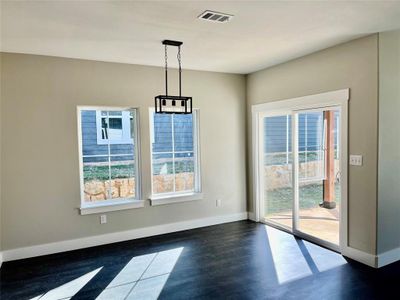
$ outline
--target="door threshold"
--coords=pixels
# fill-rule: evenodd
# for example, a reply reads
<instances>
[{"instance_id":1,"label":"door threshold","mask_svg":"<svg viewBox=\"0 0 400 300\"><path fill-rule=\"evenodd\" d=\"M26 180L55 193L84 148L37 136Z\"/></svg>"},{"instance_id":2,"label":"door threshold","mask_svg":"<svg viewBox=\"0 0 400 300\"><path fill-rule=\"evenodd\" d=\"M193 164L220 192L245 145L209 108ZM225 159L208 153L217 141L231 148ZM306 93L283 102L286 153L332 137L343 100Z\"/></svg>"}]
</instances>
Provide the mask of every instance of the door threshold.
<instances>
[{"instance_id":1,"label":"door threshold","mask_svg":"<svg viewBox=\"0 0 400 300\"><path fill-rule=\"evenodd\" d=\"M279 230L283 231L292 235L296 238L299 238L308 242L312 243L316 245L335 252L341 254L342 254L341 251L340 246L329 242L309 235L301 232L295 232L291 229L275 222L266 220L265 219L259 222L261 223Z\"/></svg>"}]
</instances>

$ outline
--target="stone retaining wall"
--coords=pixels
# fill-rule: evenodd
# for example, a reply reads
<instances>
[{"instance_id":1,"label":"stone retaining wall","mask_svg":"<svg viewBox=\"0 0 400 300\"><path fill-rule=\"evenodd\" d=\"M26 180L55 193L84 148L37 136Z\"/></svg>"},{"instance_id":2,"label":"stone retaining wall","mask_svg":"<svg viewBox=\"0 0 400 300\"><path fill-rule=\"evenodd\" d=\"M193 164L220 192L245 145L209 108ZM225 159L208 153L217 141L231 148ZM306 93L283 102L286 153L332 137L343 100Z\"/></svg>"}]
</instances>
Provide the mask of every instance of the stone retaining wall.
<instances>
[{"instance_id":1,"label":"stone retaining wall","mask_svg":"<svg viewBox=\"0 0 400 300\"><path fill-rule=\"evenodd\" d=\"M127 178L125 179L119 179L103 181L94 180L84 183L84 193L85 201L88 202L103 200L107 200L107 191L111 183L111 199L133 197L135 193L135 178ZM154 178L153 187L155 193L172 192L173 190L173 185L174 175L157 175L153 177ZM180 173L176 175L175 181L176 191L183 191L193 189L193 173Z\"/></svg>"},{"instance_id":2,"label":"stone retaining wall","mask_svg":"<svg viewBox=\"0 0 400 300\"><path fill-rule=\"evenodd\" d=\"M134 196L135 192L135 178L128 178L126 179L117 179L109 181L99 181L95 180L86 182L84 186L85 190L85 201L92 202L90 201L106 200L109 184L111 184L112 198L128 198ZM287 188L292 186L292 165L273 165L265 167L266 176L264 176L266 190L270 191L281 188ZM153 178L153 188L155 193L172 192L173 190L173 179L174 175L155 175ZM193 189L193 173L177 173L175 179L176 191L183 191ZM303 175L307 169L309 177L317 176L318 164L321 162L315 161L312 162L300 163L299 173ZM339 170L339 161L335 160L335 175ZM303 183L302 185L311 184L309 183Z\"/></svg>"},{"instance_id":3,"label":"stone retaining wall","mask_svg":"<svg viewBox=\"0 0 400 300\"><path fill-rule=\"evenodd\" d=\"M287 188L292 187L292 165L272 165L268 166L265 166L265 170L264 183L267 191L270 191L281 188ZM299 171L300 175L305 173L307 169L308 177L313 177L317 175L318 169L320 162L316 161L312 161L305 163L300 163ZM335 174L339 173L339 160L335 160ZM315 182L310 182L308 183L303 183L302 185L312 184Z\"/></svg>"}]
</instances>

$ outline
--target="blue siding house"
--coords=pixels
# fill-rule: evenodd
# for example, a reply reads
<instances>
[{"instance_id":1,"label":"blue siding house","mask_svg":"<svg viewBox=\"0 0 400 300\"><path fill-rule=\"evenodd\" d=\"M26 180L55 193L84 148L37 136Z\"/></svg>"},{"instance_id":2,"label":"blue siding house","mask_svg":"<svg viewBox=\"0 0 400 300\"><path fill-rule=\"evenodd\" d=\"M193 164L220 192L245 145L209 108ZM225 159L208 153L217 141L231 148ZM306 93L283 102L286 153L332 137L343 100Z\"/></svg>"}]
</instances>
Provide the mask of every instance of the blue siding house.
<instances>
[{"instance_id":1,"label":"blue siding house","mask_svg":"<svg viewBox=\"0 0 400 300\"><path fill-rule=\"evenodd\" d=\"M134 160L134 144L132 139L127 139L108 145L107 137L103 135L109 133L102 131L103 127L107 127L107 125L103 126L101 117L97 114L102 113L95 110L84 110L81 114L82 138L82 152L84 158L84 162L106 162L108 158L99 156L101 155L108 156L108 147L110 147L110 155L120 155L111 157L111 161ZM152 150L154 154L161 153L169 154L167 153L193 152L193 138L192 115L173 115L155 114L153 119L154 127L154 132L152 138ZM109 131L111 131L113 125L122 130L128 130L130 133L130 122L127 129L123 128L123 124L124 120L119 117L110 116L109 123ZM111 123L113 117L115 119L114 124ZM103 137L105 142L101 142Z\"/></svg>"},{"instance_id":2,"label":"blue siding house","mask_svg":"<svg viewBox=\"0 0 400 300\"><path fill-rule=\"evenodd\" d=\"M84 157L87 156L108 155L108 143L99 143L99 128L97 123L99 119L96 114L96 110L86 110L82 112L81 116L82 136L82 150L84 158L84 162L101 162L105 161L105 157ZM115 161L124 160L131 160L134 156L134 145L132 141L127 141L126 143L122 143L110 144L110 154L115 155L120 155L125 154L124 156L114 157L111 159Z\"/></svg>"},{"instance_id":3,"label":"blue siding house","mask_svg":"<svg viewBox=\"0 0 400 300\"><path fill-rule=\"evenodd\" d=\"M264 145L264 152L269 154L272 153L291 151L292 127L291 117L281 116L269 117L264 119L264 130L265 134ZM322 113L314 113L300 114L298 122L299 124L299 151L319 151L323 143L323 130L321 126L323 115ZM337 130L335 130L335 143L337 146ZM336 113L336 125L337 127L339 114Z\"/></svg>"}]
</instances>

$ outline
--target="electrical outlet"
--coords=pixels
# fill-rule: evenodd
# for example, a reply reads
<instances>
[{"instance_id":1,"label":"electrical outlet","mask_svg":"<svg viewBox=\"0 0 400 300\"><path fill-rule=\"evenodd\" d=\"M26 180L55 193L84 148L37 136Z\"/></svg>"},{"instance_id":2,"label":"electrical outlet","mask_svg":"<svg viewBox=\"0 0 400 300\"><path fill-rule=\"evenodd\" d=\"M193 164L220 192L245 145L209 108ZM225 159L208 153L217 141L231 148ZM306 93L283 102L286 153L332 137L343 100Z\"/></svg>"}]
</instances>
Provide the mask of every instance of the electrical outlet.
<instances>
[{"instance_id":1,"label":"electrical outlet","mask_svg":"<svg viewBox=\"0 0 400 300\"><path fill-rule=\"evenodd\" d=\"M105 215L101 215L100 218L100 224L106 224L107 222L107 216Z\"/></svg>"},{"instance_id":2,"label":"electrical outlet","mask_svg":"<svg viewBox=\"0 0 400 300\"><path fill-rule=\"evenodd\" d=\"M217 199L216 202L216 206L219 207L221 206L221 199Z\"/></svg>"},{"instance_id":3,"label":"electrical outlet","mask_svg":"<svg viewBox=\"0 0 400 300\"><path fill-rule=\"evenodd\" d=\"M349 158L350 165L357 166L362 166L363 162L363 158L362 155L350 155L350 160Z\"/></svg>"}]
</instances>

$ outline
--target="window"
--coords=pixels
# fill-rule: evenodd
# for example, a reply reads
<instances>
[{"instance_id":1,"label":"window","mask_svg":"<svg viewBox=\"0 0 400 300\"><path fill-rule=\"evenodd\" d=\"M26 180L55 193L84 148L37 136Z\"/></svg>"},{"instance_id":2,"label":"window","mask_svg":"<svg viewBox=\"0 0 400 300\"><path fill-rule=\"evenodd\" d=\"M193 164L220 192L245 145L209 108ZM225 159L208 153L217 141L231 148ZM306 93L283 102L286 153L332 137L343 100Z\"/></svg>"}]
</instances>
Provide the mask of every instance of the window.
<instances>
[{"instance_id":1,"label":"window","mask_svg":"<svg viewBox=\"0 0 400 300\"><path fill-rule=\"evenodd\" d=\"M129 111L105 111L97 110L96 113L97 142L97 144L101 145L114 144L132 144L133 140L131 136L131 126L132 116Z\"/></svg>"},{"instance_id":2,"label":"window","mask_svg":"<svg viewBox=\"0 0 400 300\"><path fill-rule=\"evenodd\" d=\"M78 107L79 145L81 184L81 210L88 207L101 206L120 204L126 204L134 200L139 199L138 152L138 135L137 131L138 117L137 109L114 108ZM99 134L101 142L99 144Z\"/></svg>"},{"instance_id":3,"label":"window","mask_svg":"<svg viewBox=\"0 0 400 300\"><path fill-rule=\"evenodd\" d=\"M199 151L198 146L198 110L193 110L193 114L155 114L153 108L150 111L150 127L152 147L152 192L155 197L183 195L193 193L200 193Z\"/></svg>"}]
</instances>

